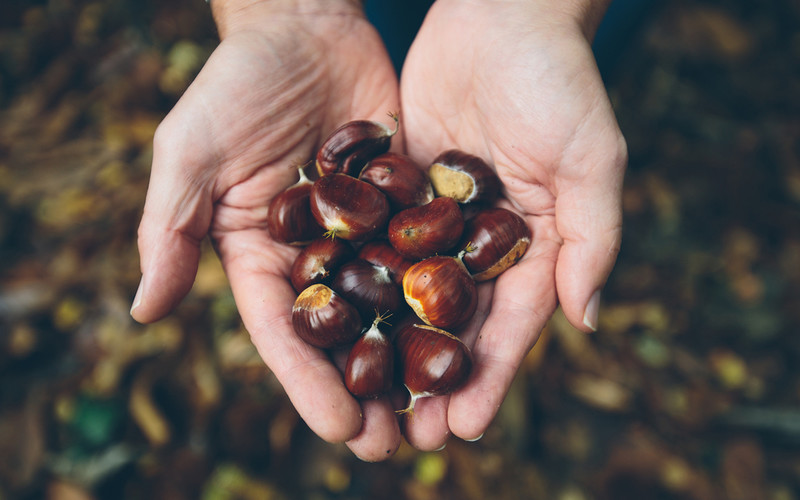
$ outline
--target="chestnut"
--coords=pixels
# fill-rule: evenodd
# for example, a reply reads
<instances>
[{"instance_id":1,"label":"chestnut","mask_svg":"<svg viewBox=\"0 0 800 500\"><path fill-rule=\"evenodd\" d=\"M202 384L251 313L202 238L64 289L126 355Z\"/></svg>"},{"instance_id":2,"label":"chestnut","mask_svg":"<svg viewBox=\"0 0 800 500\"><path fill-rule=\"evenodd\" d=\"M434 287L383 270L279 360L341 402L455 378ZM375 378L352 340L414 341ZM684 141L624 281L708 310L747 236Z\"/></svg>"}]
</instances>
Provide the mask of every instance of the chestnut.
<instances>
[{"instance_id":1,"label":"chestnut","mask_svg":"<svg viewBox=\"0 0 800 500\"><path fill-rule=\"evenodd\" d=\"M360 316L356 308L324 284L314 284L302 291L296 299L292 311L292 323L295 333L303 340L313 346L321 348L331 348L340 347L353 341L360 335L362 323Z\"/></svg>"},{"instance_id":2,"label":"chestnut","mask_svg":"<svg viewBox=\"0 0 800 500\"><path fill-rule=\"evenodd\" d=\"M376 266L382 266L387 268L394 282L401 286L403 277L406 271L413 263L398 253L392 245L387 240L373 240L363 244L358 251L358 257L367 261Z\"/></svg>"},{"instance_id":3,"label":"chestnut","mask_svg":"<svg viewBox=\"0 0 800 500\"><path fill-rule=\"evenodd\" d=\"M531 242L532 234L530 229L519 215L509 210L502 208L489 208L481 211L466 222L463 236L464 248L470 247L463 257L463 263L476 282L484 281L494 278L517 262L525 253Z\"/></svg>"},{"instance_id":4,"label":"chestnut","mask_svg":"<svg viewBox=\"0 0 800 500\"><path fill-rule=\"evenodd\" d=\"M420 319L429 325L448 330L452 330L466 323L474 313L477 307L477 286L462 262L465 251L461 251L457 257L447 256L433 256L412 265L405 274L403 280L403 290L405 300Z\"/></svg>"},{"instance_id":5,"label":"chestnut","mask_svg":"<svg viewBox=\"0 0 800 500\"><path fill-rule=\"evenodd\" d=\"M345 123L332 132L325 140L318 151L316 158L316 167L320 177L333 173L342 173L355 176L363 168L366 163L375 157L388 151L391 144L391 139L397 132L399 128L399 116L395 113L388 114L394 121L395 125L394 130L382 123L368 120L355 120Z\"/></svg>"},{"instance_id":6,"label":"chestnut","mask_svg":"<svg viewBox=\"0 0 800 500\"><path fill-rule=\"evenodd\" d=\"M318 283L324 283L332 280L334 271L344 263L355 257L355 251L347 241L334 238L322 237L314 240L302 249L295 259L290 272L290 280L295 291L299 293L310 285Z\"/></svg>"},{"instance_id":7,"label":"chestnut","mask_svg":"<svg viewBox=\"0 0 800 500\"><path fill-rule=\"evenodd\" d=\"M388 198L394 212L408 208L426 204L434 199L433 188L425 171L408 156L400 153L388 152L378 156L369 162L357 177L379 188Z\"/></svg>"},{"instance_id":8,"label":"chestnut","mask_svg":"<svg viewBox=\"0 0 800 500\"><path fill-rule=\"evenodd\" d=\"M379 323L383 321L385 316L377 315L371 326L353 345L348 356L344 372L345 385L352 395L361 398L375 398L389 391L392 387L394 375L394 348L392 343L389 339L379 328Z\"/></svg>"},{"instance_id":9,"label":"chestnut","mask_svg":"<svg viewBox=\"0 0 800 500\"><path fill-rule=\"evenodd\" d=\"M403 304L403 299L400 287L392 280L388 268L381 266L376 266L365 260L355 259L342 265L335 275L330 287L358 309L365 321L374 316L376 310L380 313L392 313L398 311Z\"/></svg>"},{"instance_id":10,"label":"chestnut","mask_svg":"<svg viewBox=\"0 0 800 500\"><path fill-rule=\"evenodd\" d=\"M269 203L266 222L269 232L273 239L282 243L293 245L304 245L323 234L323 228L317 223L310 210L310 194L313 183L306 175L303 167L298 167L299 175L299 180L275 196Z\"/></svg>"},{"instance_id":11,"label":"chestnut","mask_svg":"<svg viewBox=\"0 0 800 500\"><path fill-rule=\"evenodd\" d=\"M412 413L416 402L420 398L445 395L457 390L466 383L472 371L473 361L471 351L461 340L445 330L427 325L413 324L399 331L395 340L403 382L410 394L410 401L407 407L397 413Z\"/></svg>"},{"instance_id":12,"label":"chestnut","mask_svg":"<svg viewBox=\"0 0 800 500\"><path fill-rule=\"evenodd\" d=\"M390 243L402 256L412 260L417 260L437 254L446 252L457 244L461 236L464 226L464 220L458 204L450 197L439 197L422 206L409 208L398 213L391 218L388 227L388 235Z\"/></svg>"},{"instance_id":13,"label":"chestnut","mask_svg":"<svg viewBox=\"0 0 800 500\"><path fill-rule=\"evenodd\" d=\"M502 184L495 171L480 157L456 149L452 149L440 153L434 160L428 170L429 177L437 196L448 196L460 203L491 202L499 195Z\"/></svg>"},{"instance_id":14,"label":"chestnut","mask_svg":"<svg viewBox=\"0 0 800 500\"><path fill-rule=\"evenodd\" d=\"M390 214L388 201L383 193L370 184L345 174L337 173L324 176L315 181L310 191L310 205L313 216L326 231L326 235L351 240L367 240L372 238L384 229Z\"/></svg>"}]
</instances>

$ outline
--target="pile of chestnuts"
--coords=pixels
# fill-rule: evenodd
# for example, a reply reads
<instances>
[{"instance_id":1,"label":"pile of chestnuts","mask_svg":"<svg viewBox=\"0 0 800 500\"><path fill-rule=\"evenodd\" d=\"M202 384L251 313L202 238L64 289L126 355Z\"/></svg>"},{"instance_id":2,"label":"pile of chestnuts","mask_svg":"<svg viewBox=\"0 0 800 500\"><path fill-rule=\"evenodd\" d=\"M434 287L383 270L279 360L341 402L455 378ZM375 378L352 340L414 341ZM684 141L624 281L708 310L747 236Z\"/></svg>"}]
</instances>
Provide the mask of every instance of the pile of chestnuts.
<instances>
[{"instance_id":1,"label":"pile of chestnuts","mask_svg":"<svg viewBox=\"0 0 800 500\"><path fill-rule=\"evenodd\" d=\"M418 398L448 394L462 386L470 376L473 362L469 348L458 338L459 330L477 310L477 283L494 278L522 258L532 239L531 231L517 213L493 206L503 189L499 177L483 159L458 149L442 152L425 170L406 155L390 152L391 139L399 127L398 115L392 115L394 128L375 121L356 120L343 124L323 142L309 175L311 162L298 168L300 179L273 198L268 208L268 229L273 239L286 244L302 247L290 271L291 284L298 294L292 310L292 323L296 334L308 344L323 349L349 349L343 382L356 398L373 398L387 393L398 380L410 392L410 403L402 412L412 411ZM396 329L385 328L389 316L402 319Z\"/></svg>"}]
</instances>

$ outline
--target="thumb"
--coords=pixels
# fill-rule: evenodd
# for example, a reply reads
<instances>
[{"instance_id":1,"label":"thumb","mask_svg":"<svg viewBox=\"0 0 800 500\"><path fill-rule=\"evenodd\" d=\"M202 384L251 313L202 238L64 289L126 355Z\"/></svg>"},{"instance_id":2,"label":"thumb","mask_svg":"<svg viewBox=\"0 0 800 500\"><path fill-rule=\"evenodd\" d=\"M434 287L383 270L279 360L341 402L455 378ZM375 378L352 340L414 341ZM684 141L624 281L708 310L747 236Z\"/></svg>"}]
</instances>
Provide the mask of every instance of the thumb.
<instances>
[{"instance_id":1,"label":"thumb","mask_svg":"<svg viewBox=\"0 0 800 500\"><path fill-rule=\"evenodd\" d=\"M558 254L556 266L556 285L560 307L572 325L583 331L596 331L601 291L613 268L621 244L622 218L621 198L624 171L628 157L623 147L620 154L606 165L592 170L579 182L569 188L559 192L556 207L557 230L563 239L563 244Z\"/></svg>"},{"instance_id":2,"label":"thumb","mask_svg":"<svg viewBox=\"0 0 800 500\"><path fill-rule=\"evenodd\" d=\"M202 182L201 169L209 161L201 148L179 148L183 141L167 140L175 135L168 132L165 121L156 132L151 175L142 218L138 232L138 243L142 278L132 304L131 314L138 322L147 323L159 320L172 311L191 289L197 272L200 253L200 243L208 232L212 213L212 199L209 187Z\"/></svg>"}]
</instances>

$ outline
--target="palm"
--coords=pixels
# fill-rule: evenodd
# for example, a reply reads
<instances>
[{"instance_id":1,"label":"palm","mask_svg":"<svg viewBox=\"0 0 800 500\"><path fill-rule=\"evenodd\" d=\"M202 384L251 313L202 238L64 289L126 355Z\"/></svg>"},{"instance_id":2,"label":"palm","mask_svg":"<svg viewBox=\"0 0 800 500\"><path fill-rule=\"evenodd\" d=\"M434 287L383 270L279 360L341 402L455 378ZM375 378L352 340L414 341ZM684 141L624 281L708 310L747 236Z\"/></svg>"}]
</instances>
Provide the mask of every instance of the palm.
<instances>
[{"instance_id":1,"label":"palm","mask_svg":"<svg viewBox=\"0 0 800 500\"><path fill-rule=\"evenodd\" d=\"M339 123L355 118L379 119L399 107L395 73L378 36L361 16L314 16L313 22L288 15L257 31L245 31L229 36L219 45L200 74L159 128L154 145L153 171L139 239L147 295L133 315L144 322L164 316L191 287L199 254L198 242L210 231L233 290L242 319L262 357L277 376L302 416L317 433L333 442L352 438L362 428L361 414L376 410L382 419L391 414L390 409L364 410L345 390L341 376L325 354L302 343L291 330L290 313L294 295L286 275L297 250L272 241L265 227L266 206L273 196L298 178L293 166L311 159L322 139ZM385 453L385 440L400 440L388 430L384 441L374 439Z\"/></svg>"},{"instance_id":2,"label":"palm","mask_svg":"<svg viewBox=\"0 0 800 500\"><path fill-rule=\"evenodd\" d=\"M476 372L466 389L453 396L449 409L445 408L446 401L430 402L426 414L409 423L407 434L422 447L435 447L449 429L465 438L478 436L493 415L522 360L559 301L572 322L580 327L587 288L602 285L578 274L584 268L599 267L600 273L610 270L607 257L616 251L612 236L619 228L618 196L621 173L620 135L585 39L575 30L574 36L549 37L547 28L513 10L518 6L474 5L470 2L438 2L432 7L403 67L402 98L408 152L424 164L442 150L457 147L491 160L504 183L509 205L524 216L534 232L534 242L525 259L499 279L493 289L482 292L488 318L479 317L464 339L475 346ZM603 245L596 260L592 245ZM592 243L594 231L606 233Z\"/></svg>"}]
</instances>

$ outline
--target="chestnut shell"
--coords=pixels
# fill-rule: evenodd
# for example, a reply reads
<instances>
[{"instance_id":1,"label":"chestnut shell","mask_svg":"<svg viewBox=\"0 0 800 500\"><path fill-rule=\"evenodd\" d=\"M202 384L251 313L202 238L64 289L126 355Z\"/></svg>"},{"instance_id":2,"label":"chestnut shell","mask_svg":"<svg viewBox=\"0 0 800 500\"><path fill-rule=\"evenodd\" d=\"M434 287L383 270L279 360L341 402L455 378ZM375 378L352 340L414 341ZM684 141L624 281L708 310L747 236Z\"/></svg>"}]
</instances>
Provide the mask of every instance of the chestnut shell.
<instances>
[{"instance_id":1,"label":"chestnut shell","mask_svg":"<svg viewBox=\"0 0 800 500\"><path fill-rule=\"evenodd\" d=\"M462 234L464 226L464 220L458 203L449 197L439 197L424 205L406 209L393 216L389 222L388 229L389 241L398 253L411 260L419 260L437 254L446 252L457 244Z\"/></svg>"},{"instance_id":2,"label":"chestnut shell","mask_svg":"<svg viewBox=\"0 0 800 500\"><path fill-rule=\"evenodd\" d=\"M428 168L428 174L437 196L450 196L460 203L490 202L497 198L502 187L502 183L494 170L482 158L457 149L452 149L440 153Z\"/></svg>"},{"instance_id":3,"label":"chestnut shell","mask_svg":"<svg viewBox=\"0 0 800 500\"><path fill-rule=\"evenodd\" d=\"M472 371L473 361L470 349L459 339L447 331L427 325L412 324L398 332L395 341L403 382L413 397L407 411L412 410L416 398L445 395L455 391L466 383Z\"/></svg>"},{"instance_id":4,"label":"chestnut shell","mask_svg":"<svg viewBox=\"0 0 800 500\"><path fill-rule=\"evenodd\" d=\"M452 330L466 323L473 315L477 307L477 288L475 282L458 257L442 256L432 256L411 266L404 275L403 290L406 301L421 320L430 325L447 330Z\"/></svg>"},{"instance_id":5,"label":"chestnut shell","mask_svg":"<svg viewBox=\"0 0 800 500\"><path fill-rule=\"evenodd\" d=\"M324 284L314 284L307 288L296 298L292 311L292 323L295 333L302 339L310 345L321 348L331 348L340 347L353 341L360 335L362 323L358 312L355 307Z\"/></svg>"},{"instance_id":6,"label":"chestnut shell","mask_svg":"<svg viewBox=\"0 0 800 500\"><path fill-rule=\"evenodd\" d=\"M353 396L363 398L375 398L389 391L392 387L394 375L394 346L387 336L380 331L376 323L371 326L354 344L349 353L344 372L345 385Z\"/></svg>"},{"instance_id":7,"label":"chestnut shell","mask_svg":"<svg viewBox=\"0 0 800 500\"><path fill-rule=\"evenodd\" d=\"M336 273L331 284L332 288L358 309L363 319L368 320L375 317L376 313L380 314L393 313L399 310L403 303L401 288L395 283L386 267L376 266L365 260L359 259L354 259L342 265Z\"/></svg>"},{"instance_id":8,"label":"chestnut shell","mask_svg":"<svg viewBox=\"0 0 800 500\"><path fill-rule=\"evenodd\" d=\"M398 253L396 249L386 240L373 240L363 244L358 251L358 257L367 261L377 266L383 266L388 269L393 280L400 286L402 286L402 280L406 271L414 262L407 259Z\"/></svg>"},{"instance_id":9,"label":"chestnut shell","mask_svg":"<svg viewBox=\"0 0 800 500\"><path fill-rule=\"evenodd\" d=\"M314 240L302 249L295 259L290 272L290 280L295 291L299 293L310 285L318 283L329 283L333 278L335 272L341 265L354 257L355 251L347 241L341 239L322 237Z\"/></svg>"},{"instance_id":10,"label":"chestnut shell","mask_svg":"<svg viewBox=\"0 0 800 500\"><path fill-rule=\"evenodd\" d=\"M434 199L433 188L425 171L408 156L401 153L387 152L371 160L364 168L359 175L359 179L363 180L377 187L387 196L394 212L426 204Z\"/></svg>"},{"instance_id":11,"label":"chestnut shell","mask_svg":"<svg viewBox=\"0 0 800 500\"><path fill-rule=\"evenodd\" d=\"M491 208L480 211L472 218L466 222L463 237L463 247L470 246L468 250L463 256L464 265L476 281L484 281L494 278L513 265L524 255L530 245L532 237L531 230L520 216L509 210L502 208Z\"/></svg>"},{"instance_id":12,"label":"chestnut shell","mask_svg":"<svg viewBox=\"0 0 800 500\"><path fill-rule=\"evenodd\" d=\"M328 136L321 146L316 156L316 167L320 177L334 173L341 173L351 175L357 175L367 162L379 155L388 151L391 145L391 138L397 131L399 127L399 120L396 114L389 114L395 122L394 130L379 122L368 120L352 120L341 125Z\"/></svg>"},{"instance_id":13,"label":"chestnut shell","mask_svg":"<svg viewBox=\"0 0 800 500\"><path fill-rule=\"evenodd\" d=\"M273 239L282 243L293 245L303 245L320 236L324 231L314 218L310 208L310 193L313 185L300 168L300 180L273 197L268 206L267 217L266 221L268 230Z\"/></svg>"},{"instance_id":14,"label":"chestnut shell","mask_svg":"<svg viewBox=\"0 0 800 500\"><path fill-rule=\"evenodd\" d=\"M310 194L310 205L312 214L319 224L326 229L331 237L339 237L349 240L367 240L372 238L385 228L390 212L388 201L383 193L370 184L345 174L338 173L322 176L313 185Z\"/></svg>"}]
</instances>

